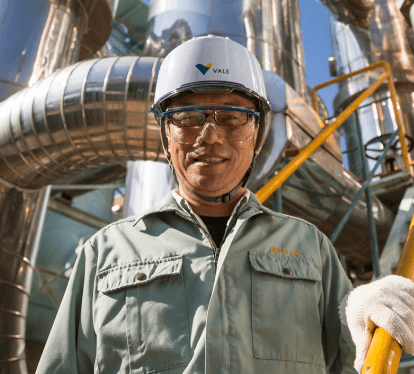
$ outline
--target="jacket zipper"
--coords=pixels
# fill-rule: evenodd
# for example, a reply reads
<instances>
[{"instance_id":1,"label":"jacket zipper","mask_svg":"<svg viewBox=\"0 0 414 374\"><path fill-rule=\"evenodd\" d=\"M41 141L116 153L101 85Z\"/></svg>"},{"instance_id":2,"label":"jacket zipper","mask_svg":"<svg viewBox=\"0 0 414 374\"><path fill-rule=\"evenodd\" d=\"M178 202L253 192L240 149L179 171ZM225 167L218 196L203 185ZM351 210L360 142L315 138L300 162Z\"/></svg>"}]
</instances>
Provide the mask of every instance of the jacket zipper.
<instances>
[{"instance_id":1,"label":"jacket zipper","mask_svg":"<svg viewBox=\"0 0 414 374\"><path fill-rule=\"evenodd\" d=\"M217 270L218 257L219 255L218 250L213 240L207 231L197 222L181 214L180 212L176 211L175 212L176 214L182 218L197 225L202 231L209 241L211 247L213 251L214 260L215 264L215 269Z\"/></svg>"}]
</instances>

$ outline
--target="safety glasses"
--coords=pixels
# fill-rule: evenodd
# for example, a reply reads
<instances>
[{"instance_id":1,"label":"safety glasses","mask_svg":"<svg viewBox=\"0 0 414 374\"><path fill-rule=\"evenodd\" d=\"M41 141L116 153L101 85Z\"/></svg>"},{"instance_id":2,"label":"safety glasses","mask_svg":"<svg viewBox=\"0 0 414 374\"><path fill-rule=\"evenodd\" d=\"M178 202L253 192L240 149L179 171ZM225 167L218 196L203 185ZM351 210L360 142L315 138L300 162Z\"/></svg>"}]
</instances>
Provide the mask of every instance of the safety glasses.
<instances>
[{"instance_id":1,"label":"safety glasses","mask_svg":"<svg viewBox=\"0 0 414 374\"><path fill-rule=\"evenodd\" d=\"M161 118L164 118L168 138L182 144L194 144L200 136L204 136L209 126L213 127L220 139L238 143L244 142L252 138L254 134L255 122L253 119L259 118L260 113L249 108L222 106L195 106L190 107L176 107L169 109L161 114ZM218 126L216 126L212 123L205 123L207 118L211 116Z\"/></svg>"}]
</instances>

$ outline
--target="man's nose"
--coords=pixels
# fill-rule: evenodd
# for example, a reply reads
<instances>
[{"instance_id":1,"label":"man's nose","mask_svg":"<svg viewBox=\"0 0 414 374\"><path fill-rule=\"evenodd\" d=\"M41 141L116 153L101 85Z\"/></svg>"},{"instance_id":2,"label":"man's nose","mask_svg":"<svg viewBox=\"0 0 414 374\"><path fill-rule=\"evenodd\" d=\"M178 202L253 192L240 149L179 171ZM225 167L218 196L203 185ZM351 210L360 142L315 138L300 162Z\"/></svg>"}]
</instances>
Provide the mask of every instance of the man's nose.
<instances>
[{"instance_id":1,"label":"man's nose","mask_svg":"<svg viewBox=\"0 0 414 374\"><path fill-rule=\"evenodd\" d=\"M218 143L222 144L223 142L221 138L220 138L215 124L210 121L206 122L204 126L204 127L196 141L198 143L204 143L211 144Z\"/></svg>"}]
</instances>

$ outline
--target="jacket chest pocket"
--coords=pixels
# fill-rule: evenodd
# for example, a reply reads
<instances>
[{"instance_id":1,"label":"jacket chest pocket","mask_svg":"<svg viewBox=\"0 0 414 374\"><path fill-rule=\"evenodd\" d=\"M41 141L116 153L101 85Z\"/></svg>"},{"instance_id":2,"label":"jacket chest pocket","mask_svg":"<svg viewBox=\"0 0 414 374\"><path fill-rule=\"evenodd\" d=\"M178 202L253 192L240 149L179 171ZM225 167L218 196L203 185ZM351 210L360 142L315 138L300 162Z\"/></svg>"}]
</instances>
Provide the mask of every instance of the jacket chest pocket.
<instances>
[{"instance_id":1,"label":"jacket chest pocket","mask_svg":"<svg viewBox=\"0 0 414 374\"><path fill-rule=\"evenodd\" d=\"M151 373L187 364L190 358L188 321L182 269L182 257L172 257L153 261L145 261L131 264L125 267L113 269L108 273L98 275L98 289L102 294L99 299L100 308L99 319L98 347L102 354L102 364L98 364L103 373L102 365L108 366L111 356L119 358L125 365L126 371L132 373ZM120 363L119 367L114 372L119 372L124 364Z\"/></svg>"},{"instance_id":2,"label":"jacket chest pocket","mask_svg":"<svg viewBox=\"0 0 414 374\"><path fill-rule=\"evenodd\" d=\"M303 258L299 259L295 258L289 259L289 255L249 253L249 259L252 270L252 322L253 350L255 358L264 359L285 360L310 363L324 366L325 362L323 352L321 319L318 306L320 289L318 284L321 280L321 275L317 266L312 262Z\"/></svg>"}]
</instances>

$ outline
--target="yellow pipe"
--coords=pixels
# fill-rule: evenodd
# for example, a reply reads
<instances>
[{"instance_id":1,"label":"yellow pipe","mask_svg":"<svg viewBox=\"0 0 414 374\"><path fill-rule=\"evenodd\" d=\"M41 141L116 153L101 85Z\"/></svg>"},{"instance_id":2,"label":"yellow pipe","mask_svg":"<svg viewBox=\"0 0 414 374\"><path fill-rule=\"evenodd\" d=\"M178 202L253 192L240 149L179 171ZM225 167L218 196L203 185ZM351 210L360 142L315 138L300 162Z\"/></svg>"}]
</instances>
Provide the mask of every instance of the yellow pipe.
<instances>
[{"instance_id":1,"label":"yellow pipe","mask_svg":"<svg viewBox=\"0 0 414 374\"><path fill-rule=\"evenodd\" d=\"M363 368L362 374L393 374L397 373L402 350L398 343L384 330L378 327L375 331ZM405 242L404 247L397 266L395 274L410 279L414 282L414 216L410 225L408 237Z\"/></svg>"},{"instance_id":2,"label":"yellow pipe","mask_svg":"<svg viewBox=\"0 0 414 374\"><path fill-rule=\"evenodd\" d=\"M401 255L396 269L395 274L412 280L414 282L414 216L410 225L410 226L408 235Z\"/></svg>"},{"instance_id":3,"label":"yellow pipe","mask_svg":"<svg viewBox=\"0 0 414 374\"><path fill-rule=\"evenodd\" d=\"M292 160L275 176L263 187L258 191L256 195L260 202L264 202L304 163L317 148L321 146L326 139L355 111L362 102L374 92L389 75L389 72L384 72L377 80L346 108L334 122L327 127Z\"/></svg>"},{"instance_id":4,"label":"yellow pipe","mask_svg":"<svg viewBox=\"0 0 414 374\"><path fill-rule=\"evenodd\" d=\"M397 373L402 351L399 345L386 331L381 328L377 328L375 331L361 374L395 374Z\"/></svg>"}]
</instances>

